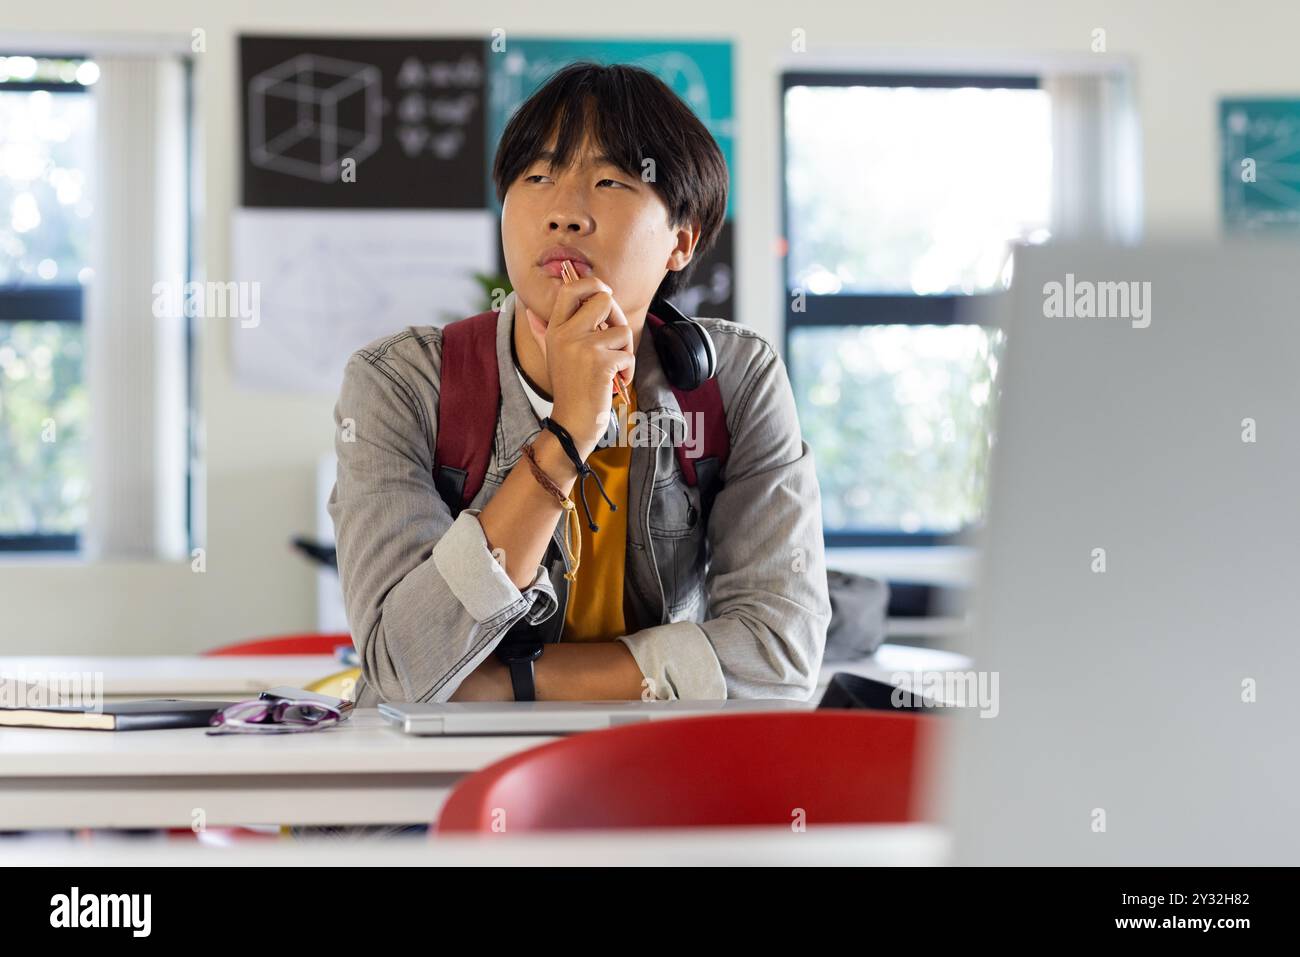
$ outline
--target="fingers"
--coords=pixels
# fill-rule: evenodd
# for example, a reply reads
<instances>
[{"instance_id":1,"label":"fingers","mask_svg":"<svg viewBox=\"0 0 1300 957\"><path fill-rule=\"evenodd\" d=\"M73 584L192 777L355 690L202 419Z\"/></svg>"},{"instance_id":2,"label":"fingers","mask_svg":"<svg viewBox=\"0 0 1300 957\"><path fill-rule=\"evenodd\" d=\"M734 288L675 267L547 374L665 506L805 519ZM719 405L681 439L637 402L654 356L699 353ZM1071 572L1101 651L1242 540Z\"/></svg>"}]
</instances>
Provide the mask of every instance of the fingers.
<instances>
[{"instance_id":1,"label":"fingers","mask_svg":"<svg viewBox=\"0 0 1300 957\"><path fill-rule=\"evenodd\" d=\"M589 300L597 299L598 303L612 301L612 288L592 275L562 286L558 289L550 323L560 328L577 316ZM605 305L603 316L608 314L609 308ZM599 320L595 320L588 328L593 328ZM586 324L586 313L582 322Z\"/></svg>"},{"instance_id":2,"label":"fingers","mask_svg":"<svg viewBox=\"0 0 1300 957\"><path fill-rule=\"evenodd\" d=\"M592 338L606 350L607 371L612 375L626 369L626 374L621 376L625 384L631 382L634 374L635 358L632 349L632 337L630 328L623 326L616 326L598 331L592 334Z\"/></svg>"},{"instance_id":3,"label":"fingers","mask_svg":"<svg viewBox=\"0 0 1300 957\"><path fill-rule=\"evenodd\" d=\"M616 300L611 299L611 309L606 321L611 326L616 326L629 327L630 325L625 314Z\"/></svg>"},{"instance_id":4,"label":"fingers","mask_svg":"<svg viewBox=\"0 0 1300 957\"><path fill-rule=\"evenodd\" d=\"M626 339L623 348L635 358L635 342L626 316L616 300L614 300L608 322L610 328L620 328L626 330ZM626 367L627 371L621 377L625 387L632 381L635 362Z\"/></svg>"},{"instance_id":5,"label":"fingers","mask_svg":"<svg viewBox=\"0 0 1300 957\"><path fill-rule=\"evenodd\" d=\"M594 330L606 327L616 303L611 293L598 291L586 299L564 325L565 331L584 336Z\"/></svg>"},{"instance_id":6,"label":"fingers","mask_svg":"<svg viewBox=\"0 0 1300 957\"><path fill-rule=\"evenodd\" d=\"M630 327L624 326L611 326L611 327L593 332L590 337L602 347L612 350L622 350L631 354L633 339Z\"/></svg>"},{"instance_id":7,"label":"fingers","mask_svg":"<svg viewBox=\"0 0 1300 957\"><path fill-rule=\"evenodd\" d=\"M635 363L634 342L629 321L621 307L614 298L610 287L592 274L564 285L558 290L550 323L540 328L540 321L529 309L528 320L535 338L555 343L594 335L599 346L611 352L623 352L624 356L610 359L610 374L621 372L623 381L630 383Z\"/></svg>"},{"instance_id":8,"label":"fingers","mask_svg":"<svg viewBox=\"0 0 1300 957\"><path fill-rule=\"evenodd\" d=\"M547 324L540 319L530 308L525 307L526 316L530 332L539 347L544 347L547 330Z\"/></svg>"},{"instance_id":9,"label":"fingers","mask_svg":"<svg viewBox=\"0 0 1300 957\"><path fill-rule=\"evenodd\" d=\"M634 356L627 352L620 350L611 352L611 374L620 374L625 384L633 381L636 361Z\"/></svg>"}]
</instances>

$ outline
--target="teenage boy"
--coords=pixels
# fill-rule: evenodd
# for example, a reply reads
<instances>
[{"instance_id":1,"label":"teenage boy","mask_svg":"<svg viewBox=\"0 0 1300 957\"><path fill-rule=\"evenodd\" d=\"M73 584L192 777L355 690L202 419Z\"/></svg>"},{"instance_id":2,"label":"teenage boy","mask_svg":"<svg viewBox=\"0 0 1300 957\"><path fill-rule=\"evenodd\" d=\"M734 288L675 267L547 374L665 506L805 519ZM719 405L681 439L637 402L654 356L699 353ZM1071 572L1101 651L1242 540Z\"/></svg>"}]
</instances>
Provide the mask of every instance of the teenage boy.
<instances>
[{"instance_id":1,"label":"teenage boy","mask_svg":"<svg viewBox=\"0 0 1300 957\"><path fill-rule=\"evenodd\" d=\"M490 322L500 396L483 484L461 510L450 508L435 480L440 394L444 329L416 326L374 342L350 358L336 410L338 478L330 502L348 616L362 666L357 705L392 701L809 698L815 689L830 617L820 506L812 452L802 440L786 369L768 339L746 326L718 319L696 319L713 341L724 423L688 421L668 380L646 318L655 297L671 297L715 238L724 218L729 177L719 147L689 108L661 81L639 68L579 63L559 71L513 115L502 137L493 168L506 266L513 289ZM680 446L723 423L730 447L715 496L683 475ZM524 664L505 652L520 635L548 642ZM611 389L616 375L626 382L627 404ZM530 672L522 694L519 666Z\"/></svg>"}]
</instances>

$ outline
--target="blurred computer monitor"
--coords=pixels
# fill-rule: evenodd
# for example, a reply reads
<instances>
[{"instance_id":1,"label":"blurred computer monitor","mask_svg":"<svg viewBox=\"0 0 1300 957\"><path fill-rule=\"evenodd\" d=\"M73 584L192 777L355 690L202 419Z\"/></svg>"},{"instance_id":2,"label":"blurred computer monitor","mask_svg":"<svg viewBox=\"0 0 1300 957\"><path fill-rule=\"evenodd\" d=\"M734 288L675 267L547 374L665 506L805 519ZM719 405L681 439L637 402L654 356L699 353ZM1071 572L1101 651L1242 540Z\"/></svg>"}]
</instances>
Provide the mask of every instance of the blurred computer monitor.
<instances>
[{"instance_id":1,"label":"blurred computer monitor","mask_svg":"<svg viewBox=\"0 0 1300 957\"><path fill-rule=\"evenodd\" d=\"M1019 253L1004 313L1008 338L972 647L977 668L998 672L996 716L969 708L957 715L937 770L958 863L1200 864L1296 863L1300 852L1300 244L1157 248L1028 248Z\"/></svg>"}]
</instances>

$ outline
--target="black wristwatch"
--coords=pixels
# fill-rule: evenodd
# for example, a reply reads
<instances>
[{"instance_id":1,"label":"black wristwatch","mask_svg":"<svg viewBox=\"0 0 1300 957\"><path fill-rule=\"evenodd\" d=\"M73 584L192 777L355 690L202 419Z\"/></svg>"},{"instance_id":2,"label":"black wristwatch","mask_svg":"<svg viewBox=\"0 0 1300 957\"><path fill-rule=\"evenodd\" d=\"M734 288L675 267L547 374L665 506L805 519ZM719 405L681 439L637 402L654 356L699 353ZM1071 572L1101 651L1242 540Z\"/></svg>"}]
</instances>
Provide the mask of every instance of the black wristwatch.
<instances>
[{"instance_id":1,"label":"black wristwatch","mask_svg":"<svg viewBox=\"0 0 1300 957\"><path fill-rule=\"evenodd\" d=\"M534 662L542 655L544 644L539 641L523 643L501 643L496 650L497 658L509 667L515 701L534 701L536 696L534 676Z\"/></svg>"}]
</instances>

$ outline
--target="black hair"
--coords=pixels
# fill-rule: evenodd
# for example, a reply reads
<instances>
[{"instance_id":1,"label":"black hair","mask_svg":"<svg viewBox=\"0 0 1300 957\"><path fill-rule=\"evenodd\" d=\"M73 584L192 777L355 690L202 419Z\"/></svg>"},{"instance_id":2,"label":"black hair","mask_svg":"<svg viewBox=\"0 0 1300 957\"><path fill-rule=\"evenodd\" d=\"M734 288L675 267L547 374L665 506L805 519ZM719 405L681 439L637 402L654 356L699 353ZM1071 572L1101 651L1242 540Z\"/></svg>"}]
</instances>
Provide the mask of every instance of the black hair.
<instances>
[{"instance_id":1,"label":"black hair","mask_svg":"<svg viewBox=\"0 0 1300 957\"><path fill-rule=\"evenodd\" d=\"M668 271L657 293L668 298L685 286L693 269L715 241L725 217L729 176L720 147L697 116L668 86L650 72L634 66L580 61L558 70L510 118L498 146L492 170L498 202L503 202L507 189L545 149L549 136L556 130L554 168L564 168L588 134L596 146L629 175L641 179L644 159L654 161L654 179L649 183L664 202L673 228L698 220L702 230L691 262L681 271Z\"/></svg>"}]
</instances>

